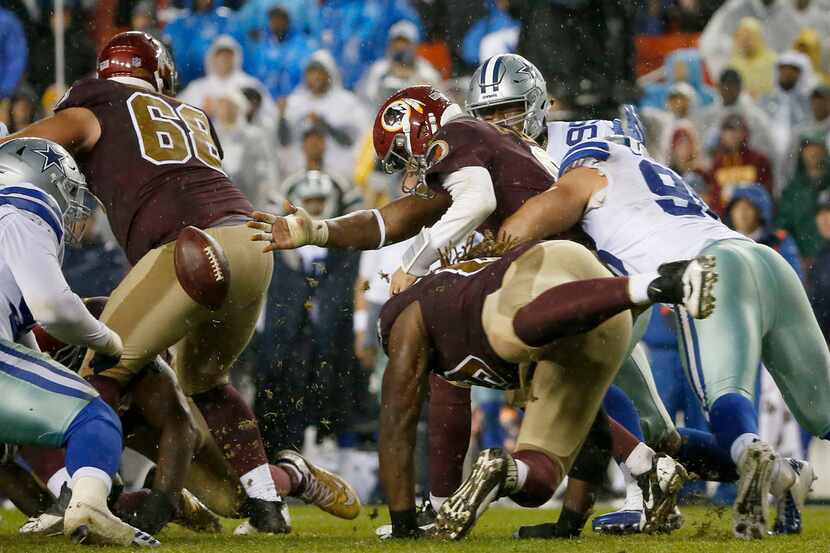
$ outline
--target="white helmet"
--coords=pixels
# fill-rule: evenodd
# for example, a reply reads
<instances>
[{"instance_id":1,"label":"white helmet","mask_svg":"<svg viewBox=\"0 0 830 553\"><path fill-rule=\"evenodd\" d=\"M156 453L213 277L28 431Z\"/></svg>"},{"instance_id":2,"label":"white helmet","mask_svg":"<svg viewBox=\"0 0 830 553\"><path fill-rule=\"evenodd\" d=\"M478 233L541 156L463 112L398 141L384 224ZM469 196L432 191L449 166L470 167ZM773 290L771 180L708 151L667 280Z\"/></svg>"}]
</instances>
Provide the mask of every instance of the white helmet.
<instances>
[{"instance_id":1,"label":"white helmet","mask_svg":"<svg viewBox=\"0 0 830 553\"><path fill-rule=\"evenodd\" d=\"M59 239L65 228L67 232L66 243L74 243L80 240L84 226L91 212L90 206L95 204L94 197L87 189L85 178L72 156L59 144L45 139L35 138L17 138L0 145L0 200L13 205L18 205L22 202L36 210L33 203L37 203L53 211L57 211L60 217L54 216L56 227L52 227ZM41 198L26 198L32 195L24 190L11 190L16 185L29 185L39 189L46 194ZM47 216L48 221L54 219Z\"/></svg>"},{"instance_id":2,"label":"white helmet","mask_svg":"<svg viewBox=\"0 0 830 553\"><path fill-rule=\"evenodd\" d=\"M524 108L521 113L492 123L504 126L512 127L523 122L523 132L535 140L544 130L546 115L549 106L546 83L540 71L529 61L517 54L501 54L491 57L479 66L471 78L466 101L466 110L476 118L481 118L491 108L521 102Z\"/></svg>"}]
</instances>

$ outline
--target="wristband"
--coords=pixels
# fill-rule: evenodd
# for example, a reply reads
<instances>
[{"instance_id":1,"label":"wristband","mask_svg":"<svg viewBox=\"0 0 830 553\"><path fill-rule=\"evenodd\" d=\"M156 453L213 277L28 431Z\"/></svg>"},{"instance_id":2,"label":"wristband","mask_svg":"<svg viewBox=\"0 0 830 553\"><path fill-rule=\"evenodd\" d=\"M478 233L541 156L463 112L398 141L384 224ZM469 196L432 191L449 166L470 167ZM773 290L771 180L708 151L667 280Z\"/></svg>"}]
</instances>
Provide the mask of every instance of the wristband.
<instances>
[{"instance_id":1,"label":"wristband","mask_svg":"<svg viewBox=\"0 0 830 553\"><path fill-rule=\"evenodd\" d=\"M375 217L379 228L380 238L379 243L376 249L380 249L383 248L386 242L386 233L385 222L381 213L379 209L372 209L371 211Z\"/></svg>"},{"instance_id":2,"label":"wristband","mask_svg":"<svg viewBox=\"0 0 830 553\"><path fill-rule=\"evenodd\" d=\"M392 526L392 537L398 538L415 537L421 533L417 523L417 517L415 508L404 511L394 511L390 510L390 515Z\"/></svg>"},{"instance_id":3,"label":"wristband","mask_svg":"<svg viewBox=\"0 0 830 553\"><path fill-rule=\"evenodd\" d=\"M365 332L368 327L368 311L363 309L355 311L353 317L353 328L354 332Z\"/></svg>"}]
</instances>

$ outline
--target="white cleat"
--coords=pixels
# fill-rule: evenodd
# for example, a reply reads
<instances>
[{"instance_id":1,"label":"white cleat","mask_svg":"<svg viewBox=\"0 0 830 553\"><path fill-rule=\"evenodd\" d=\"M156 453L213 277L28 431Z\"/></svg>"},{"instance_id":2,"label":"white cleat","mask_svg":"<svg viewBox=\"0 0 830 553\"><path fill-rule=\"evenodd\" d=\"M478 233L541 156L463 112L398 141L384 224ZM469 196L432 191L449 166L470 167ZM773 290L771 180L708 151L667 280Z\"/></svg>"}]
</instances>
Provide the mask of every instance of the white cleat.
<instances>
[{"instance_id":1,"label":"white cleat","mask_svg":"<svg viewBox=\"0 0 830 553\"><path fill-rule=\"evenodd\" d=\"M105 481L91 477L81 477L73 484L72 495L63 517L63 533L74 543L87 543L91 544L152 547L160 545L159 541L150 535L124 522L112 514L106 504L108 490Z\"/></svg>"},{"instance_id":2,"label":"white cleat","mask_svg":"<svg viewBox=\"0 0 830 553\"><path fill-rule=\"evenodd\" d=\"M737 487L737 495L734 506L733 523L733 530L736 537L744 539L762 539L767 532L767 527L769 519L769 510L768 497L770 490L772 473L776 459L775 453L767 443L762 441L756 441L750 445L742 455L738 463L737 469L739 476Z\"/></svg>"},{"instance_id":3,"label":"white cleat","mask_svg":"<svg viewBox=\"0 0 830 553\"><path fill-rule=\"evenodd\" d=\"M50 536L55 536L63 533L63 515L53 514L46 512L38 516L29 518L19 529L19 533L27 535Z\"/></svg>"},{"instance_id":4,"label":"white cleat","mask_svg":"<svg viewBox=\"0 0 830 553\"><path fill-rule=\"evenodd\" d=\"M106 508L102 509L79 501L72 501L67 508L64 518L64 533L74 543L85 543L105 545L135 545L145 547L159 546L160 542L148 534L122 521L116 517Z\"/></svg>"},{"instance_id":5,"label":"white cleat","mask_svg":"<svg viewBox=\"0 0 830 553\"><path fill-rule=\"evenodd\" d=\"M636 478L639 486L643 492L643 501L645 520L643 527L643 533L653 533L667 530L670 526L669 519L674 516L677 503L677 497L684 484L690 479L685 467L669 456L660 454L654 457L652 469Z\"/></svg>"},{"instance_id":6,"label":"white cleat","mask_svg":"<svg viewBox=\"0 0 830 553\"><path fill-rule=\"evenodd\" d=\"M502 490L514 487L517 479L517 469L515 460L507 453L500 449L487 449L480 453L467 480L444 502L438 512L433 533L435 537L454 540L461 540L471 531L476 522L492 502L499 497Z\"/></svg>"},{"instance_id":7,"label":"white cleat","mask_svg":"<svg viewBox=\"0 0 830 553\"><path fill-rule=\"evenodd\" d=\"M711 315L716 306L716 299L714 295L714 287L718 279L716 268L716 260L714 256L700 256L691 260L666 263L658 267L659 277L650 283L647 294L653 303L664 303L683 306L694 319L704 319Z\"/></svg>"}]
</instances>

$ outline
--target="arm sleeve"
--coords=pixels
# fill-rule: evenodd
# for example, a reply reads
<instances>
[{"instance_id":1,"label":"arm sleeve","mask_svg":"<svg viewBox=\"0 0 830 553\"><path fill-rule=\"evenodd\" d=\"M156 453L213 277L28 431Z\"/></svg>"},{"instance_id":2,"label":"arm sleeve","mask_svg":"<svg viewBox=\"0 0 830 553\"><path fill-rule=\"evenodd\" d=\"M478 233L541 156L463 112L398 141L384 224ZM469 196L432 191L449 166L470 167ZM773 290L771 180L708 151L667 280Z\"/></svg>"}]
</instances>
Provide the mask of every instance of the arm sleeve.
<instances>
[{"instance_id":1,"label":"arm sleeve","mask_svg":"<svg viewBox=\"0 0 830 553\"><path fill-rule=\"evenodd\" d=\"M488 218L496 208L496 197L490 173L484 167L465 167L452 173L444 180L443 185L452 198L452 203L445 213L431 228L422 230L413 243L403 255L402 268L411 275L420 276L427 274L429 268L438 258L441 251L454 246L464 239Z\"/></svg>"},{"instance_id":2,"label":"arm sleeve","mask_svg":"<svg viewBox=\"0 0 830 553\"><path fill-rule=\"evenodd\" d=\"M35 222L22 215L13 214L6 217L0 234L3 246L2 254L10 269L35 320L53 337L68 344L86 346L95 350L106 349L110 343L112 330L91 315L79 297L71 291L62 273L54 238Z\"/></svg>"}]
</instances>

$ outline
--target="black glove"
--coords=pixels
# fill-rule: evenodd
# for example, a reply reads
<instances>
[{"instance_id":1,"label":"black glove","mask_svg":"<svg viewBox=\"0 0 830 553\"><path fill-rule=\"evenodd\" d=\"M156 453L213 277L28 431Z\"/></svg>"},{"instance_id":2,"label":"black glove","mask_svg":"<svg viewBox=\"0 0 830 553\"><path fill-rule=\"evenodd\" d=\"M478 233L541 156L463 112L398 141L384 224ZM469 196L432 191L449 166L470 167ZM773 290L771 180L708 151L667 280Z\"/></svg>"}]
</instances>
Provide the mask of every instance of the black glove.
<instances>
[{"instance_id":1,"label":"black glove","mask_svg":"<svg viewBox=\"0 0 830 553\"><path fill-rule=\"evenodd\" d=\"M120 356L111 356L96 352L90 362L90 367L93 371L96 374L116 366L120 360Z\"/></svg>"},{"instance_id":2,"label":"black glove","mask_svg":"<svg viewBox=\"0 0 830 553\"><path fill-rule=\"evenodd\" d=\"M136 510L125 513L119 513L120 518L125 522L143 531L154 535L161 531L167 523L171 521L175 514L175 510L174 506L166 494L156 490L152 490Z\"/></svg>"}]
</instances>

